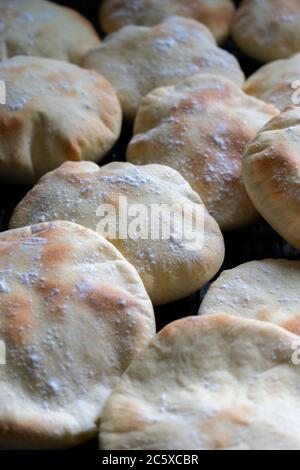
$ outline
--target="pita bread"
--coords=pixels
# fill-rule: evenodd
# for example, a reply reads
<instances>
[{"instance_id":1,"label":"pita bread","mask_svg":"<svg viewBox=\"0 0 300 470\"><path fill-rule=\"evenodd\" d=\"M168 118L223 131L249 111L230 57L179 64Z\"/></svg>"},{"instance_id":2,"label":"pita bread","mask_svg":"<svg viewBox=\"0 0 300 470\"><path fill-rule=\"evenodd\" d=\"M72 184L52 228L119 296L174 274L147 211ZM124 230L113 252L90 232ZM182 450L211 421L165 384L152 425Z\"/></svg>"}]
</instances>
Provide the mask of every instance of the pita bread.
<instances>
[{"instance_id":1,"label":"pita bread","mask_svg":"<svg viewBox=\"0 0 300 470\"><path fill-rule=\"evenodd\" d=\"M66 160L86 160L99 161L109 151L119 137L121 126L121 108L112 86L101 75L67 63L50 59L27 57L23 56L13 58L0 62L0 79L6 83L7 93L6 105L0 105L0 181L24 184L33 184L45 173L57 167Z\"/></svg>"},{"instance_id":2,"label":"pita bread","mask_svg":"<svg viewBox=\"0 0 300 470\"><path fill-rule=\"evenodd\" d=\"M95 47L100 41L93 27L87 20L74 10L60 6L52 2L41 0L1 0L0 7L0 59L2 60L18 55L24 55L44 57L80 64L84 55L90 48Z\"/></svg>"},{"instance_id":3,"label":"pita bread","mask_svg":"<svg viewBox=\"0 0 300 470\"><path fill-rule=\"evenodd\" d=\"M12 229L43 221L59 220L68 220L98 231L112 242L139 272L152 301L156 305L169 303L194 293L216 274L222 265L224 254L224 242L218 225L207 212L200 198L176 171L161 165L135 166L128 163L117 162L101 167L89 162L74 163L70 162L43 177L37 185L28 194L15 210L10 225ZM142 210L141 221L135 227L135 218L128 217L125 221L119 217L124 206L119 197L127 198L125 202L131 211ZM162 231L161 226L167 227L170 211L174 216L174 220L170 225L169 233ZM184 210L186 215L184 221L186 232L180 235L183 220L182 215ZM152 216L152 211L159 206L158 219ZM141 235L131 234L132 227L138 231L141 224ZM100 207L105 209L105 217L97 216ZM191 247L189 234L197 236ZM110 210L106 211L107 203Z\"/></svg>"},{"instance_id":4,"label":"pita bread","mask_svg":"<svg viewBox=\"0 0 300 470\"><path fill-rule=\"evenodd\" d=\"M300 199L299 163L300 141L300 107L291 106L272 120L259 132L254 140L246 147L243 162L243 180L248 193L254 205L260 213L274 229L295 248L300 249L300 227L299 223Z\"/></svg>"},{"instance_id":5,"label":"pita bread","mask_svg":"<svg viewBox=\"0 0 300 470\"><path fill-rule=\"evenodd\" d=\"M133 357L155 333L155 323L152 306L138 275L134 269L111 244L91 230L66 222L56 222L0 233L0 339L5 342L7 354L6 365L0 367L0 449L29 449L61 448L73 446L91 438L96 434L104 403Z\"/></svg>"},{"instance_id":6,"label":"pita bread","mask_svg":"<svg viewBox=\"0 0 300 470\"><path fill-rule=\"evenodd\" d=\"M300 51L300 5L299 0L243 0L238 10L233 24L232 33L234 39L239 47L247 54L257 60L263 62L267 62L278 59L287 58L295 53Z\"/></svg>"},{"instance_id":7,"label":"pita bread","mask_svg":"<svg viewBox=\"0 0 300 470\"><path fill-rule=\"evenodd\" d=\"M128 26L109 36L97 47L90 51L87 55L84 62L85 67L94 69L104 75L113 85L121 102L125 118L132 121L136 114L142 97L157 87L175 84L184 79L197 73L211 73L227 77L241 87L244 82L244 76L238 63L234 56L216 46L213 36L205 26L195 20L177 17L171 17L155 27Z\"/></svg>"},{"instance_id":8,"label":"pita bread","mask_svg":"<svg viewBox=\"0 0 300 470\"><path fill-rule=\"evenodd\" d=\"M272 62L262 67L247 80L244 87L244 91L247 93L265 101L273 104L282 111L288 106L292 104L299 104L300 72L300 54L296 54L289 59L285 59ZM294 99L297 101L293 103Z\"/></svg>"},{"instance_id":9,"label":"pita bread","mask_svg":"<svg viewBox=\"0 0 300 470\"><path fill-rule=\"evenodd\" d=\"M100 14L100 22L103 29L106 33L110 33L120 29L121 27L132 24L147 26L152 26L158 24L169 16L175 15L192 18L203 23L211 30L218 42L223 42L228 36L235 9L231 0L164 0L163 2L158 0L104 0L101 5Z\"/></svg>"},{"instance_id":10,"label":"pita bread","mask_svg":"<svg viewBox=\"0 0 300 470\"><path fill-rule=\"evenodd\" d=\"M261 261L252 261L222 273L219 277L210 287L200 307L199 314L204 315L224 314L241 316L247 318L271 322L289 330L293 333L300 335L300 313L299 309L300 299L299 287L300 281L300 261L276 260L265 260Z\"/></svg>"},{"instance_id":11,"label":"pita bread","mask_svg":"<svg viewBox=\"0 0 300 470\"><path fill-rule=\"evenodd\" d=\"M106 404L100 429L100 444L103 449L192 450L253 450L300 449L299 427L300 423L300 399L299 395L300 369L292 361L300 338L277 326L267 323L223 315L184 318L165 327L133 361Z\"/></svg>"},{"instance_id":12,"label":"pita bread","mask_svg":"<svg viewBox=\"0 0 300 470\"><path fill-rule=\"evenodd\" d=\"M259 218L244 188L241 175L241 161L245 146L268 121L278 113L274 107L244 94L234 83L221 77L210 75L198 74L174 86L155 89L143 99L135 121L134 134L127 151L127 159L134 164L160 163L167 165L179 171L201 197L211 215L215 218L223 231L233 230L250 224Z\"/></svg>"}]
</instances>

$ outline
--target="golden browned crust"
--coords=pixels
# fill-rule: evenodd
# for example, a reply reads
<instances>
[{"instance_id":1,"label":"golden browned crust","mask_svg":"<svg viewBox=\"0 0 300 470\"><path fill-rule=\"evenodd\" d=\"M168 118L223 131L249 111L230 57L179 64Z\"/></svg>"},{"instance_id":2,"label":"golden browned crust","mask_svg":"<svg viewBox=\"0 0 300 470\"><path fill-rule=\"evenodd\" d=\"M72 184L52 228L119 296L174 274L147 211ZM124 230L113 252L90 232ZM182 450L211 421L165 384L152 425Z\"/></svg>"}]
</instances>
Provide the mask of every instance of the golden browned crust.
<instances>
[{"instance_id":1,"label":"golden browned crust","mask_svg":"<svg viewBox=\"0 0 300 470\"><path fill-rule=\"evenodd\" d=\"M106 33L112 33L125 26L131 24L150 26L156 25L168 17L174 15L193 18L203 23L211 30L218 42L223 42L228 35L235 9L231 0L216 0L212 2L211 0L166 0L162 1L156 0L104 0L101 5L100 12L100 22L103 29Z\"/></svg>"},{"instance_id":2,"label":"golden browned crust","mask_svg":"<svg viewBox=\"0 0 300 470\"><path fill-rule=\"evenodd\" d=\"M61 448L73 446L96 435L103 404L134 356L155 333L155 323L152 305L137 272L110 243L94 232L78 225L67 222L52 222L0 233L0 339L5 342L7 354L6 365L0 367L0 448Z\"/></svg>"},{"instance_id":3,"label":"golden browned crust","mask_svg":"<svg viewBox=\"0 0 300 470\"><path fill-rule=\"evenodd\" d=\"M211 215L215 218L223 231L236 229L254 222L259 217L244 188L241 175L241 161L245 146L256 134L261 127L279 112L273 106L247 96L231 81L212 75L198 74L172 87L160 88L151 92L142 101L135 121L134 136L128 147L127 158L130 162L137 164L159 163L167 165L179 171L195 191L199 193Z\"/></svg>"},{"instance_id":4,"label":"golden browned crust","mask_svg":"<svg viewBox=\"0 0 300 470\"><path fill-rule=\"evenodd\" d=\"M244 82L244 75L235 57L224 50L217 47L211 33L203 24L191 19L173 16L154 27L127 26L109 36L97 47L91 50L85 57L84 66L98 71L106 77L113 85L121 102L125 118L133 121L142 98L153 89L160 86L173 85L186 78L198 73L211 73L227 77L241 87Z\"/></svg>"},{"instance_id":5,"label":"golden browned crust","mask_svg":"<svg viewBox=\"0 0 300 470\"><path fill-rule=\"evenodd\" d=\"M259 61L263 62L267 62L278 59L287 58L295 53L300 51L300 4L298 0L243 0L236 14L232 29L233 37L238 45L245 53Z\"/></svg>"},{"instance_id":6,"label":"golden browned crust","mask_svg":"<svg viewBox=\"0 0 300 470\"><path fill-rule=\"evenodd\" d=\"M244 91L249 94L270 103L274 104L278 109L282 111L288 106L292 104L296 104L299 100L299 95L300 59L300 54L295 54L291 58L274 61L262 67L256 72L248 78L244 86ZM294 99L297 101L293 103Z\"/></svg>"},{"instance_id":7,"label":"golden browned crust","mask_svg":"<svg viewBox=\"0 0 300 470\"><path fill-rule=\"evenodd\" d=\"M300 109L294 106L290 106L261 130L256 137L246 148L243 163L243 177L246 188L253 203L260 213L281 236L295 247L300 249L300 224L299 220L300 206L299 165L300 137Z\"/></svg>"},{"instance_id":8,"label":"golden browned crust","mask_svg":"<svg viewBox=\"0 0 300 470\"><path fill-rule=\"evenodd\" d=\"M18 55L23 55L45 57L80 64L85 53L91 48L96 46L100 40L91 24L77 12L69 8L63 7L48 1L40 0L2 0L0 6L1 29L0 48L0 58L1 60Z\"/></svg>"},{"instance_id":9,"label":"golden browned crust","mask_svg":"<svg viewBox=\"0 0 300 470\"><path fill-rule=\"evenodd\" d=\"M195 210L199 213L204 225L193 229L199 240L193 249L189 249L189 241L185 239L177 239L172 236L165 238L151 239L150 230L157 228L157 221L150 218L147 238L135 240L129 237L122 239L119 233L109 239L137 269L154 304L164 304L187 296L196 291L215 275L223 262L224 252L223 238L216 222L207 212L200 198L178 172L168 167L160 165L135 166L131 164L118 162L107 165L100 168L89 162L74 163L69 161L53 172L44 176L17 207L11 221L11 228L23 226L43 221L49 221L58 219L74 221L95 231L100 220L97 216L97 208L102 204L111 204L114 208L119 209L119 196L126 196L128 206L142 203L150 215L153 205L162 205L163 215L167 217L167 208L178 207L176 214L176 229L180 230L181 212L188 204L187 224L194 225ZM110 219L115 227L114 213ZM100 232L105 236L110 236L106 233Z\"/></svg>"},{"instance_id":10,"label":"golden browned crust","mask_svg":"<svg viewBox=\"0 0 300 470\"><path fill-rule=\"evenodd\" d=\"M85 70L77 66L63 62L50 59L21 56L0 62L0 77L7 85L7 103L0 108L0 180L7 182L29 184L36 182L43 174L55 168L67 160L77 161L84 160L99 161L110 149L116 141L120 133L121 123L121 108L114 90L105 78L95 72Z\"/></svg>"},{"instance_id":11,"label":"golden browned crust","mask_svg":"<svg viewBox=\"0 0 300 470\"><path fill-rule=\"evenodd\" d=\"M298 430L300 421L299 368L292 363L292 357L299 341L298 337L277 326L267 323L223 315L184 318L169 325L160 332L134 360L106 403L100 428L100 446L104 449L133 450L137 449L158 450L177 450L181 449L200 450L259 450L300 449L300 443Z\"/></svg>"},{"instance_id":12,"label":"golden browned crust","mask_svg":"<svg viewBox=\"0 0 300 470\"><path fill-rule=\"evenodd\" d=\"M261 261L252 261L223 272L216 281L212 283L199 309L199 315L206 315L225 314L274 323L296 334L300 335L300 295L299 291L300 275L300 261L295 261L266 259Z\"/></svg>"}]
</instances>

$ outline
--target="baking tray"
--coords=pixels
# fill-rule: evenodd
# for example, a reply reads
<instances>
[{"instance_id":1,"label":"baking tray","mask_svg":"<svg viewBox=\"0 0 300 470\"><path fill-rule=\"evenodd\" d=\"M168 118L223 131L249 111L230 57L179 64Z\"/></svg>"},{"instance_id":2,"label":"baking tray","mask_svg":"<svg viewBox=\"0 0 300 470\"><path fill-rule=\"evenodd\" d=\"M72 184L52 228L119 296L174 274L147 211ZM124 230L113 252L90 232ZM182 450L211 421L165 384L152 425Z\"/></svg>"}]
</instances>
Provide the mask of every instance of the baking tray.
<instances>
[{"instance_id":1,"label":"baking tray","mask_svg":"<svg viewBox=\"0 0 300 470\"><path fill-rule=\"evenodd\" d=\"M224 234L226 251L225 260L221 270L229 269L249 261L270 258L300 259L300 253L287 244L265 221L261 220L255 224L242 230L232 232ZM158 331L170 322L185 316L196 315L202 300L209 286L205 285L200 291L185 299L155 309ZM0 189L0 231L6 230L13 210L30 188L1 184ZM79 1L65 1L54 2L74 8L86 17L93 23L101 37L105 36L98 26L98 18L99 0ZM101 163L100 166L113 161L124 161L126 149L132 135L132 128L127 125L123 125L121 136L118 142ZM252 74L260 65L239 51L230 39L223 47L237 57L246 76ZM74 450L82 450L97 449L97 439L78 447ZM236 6L241 1L235 1Z\"/></svg>"}]
</instances>

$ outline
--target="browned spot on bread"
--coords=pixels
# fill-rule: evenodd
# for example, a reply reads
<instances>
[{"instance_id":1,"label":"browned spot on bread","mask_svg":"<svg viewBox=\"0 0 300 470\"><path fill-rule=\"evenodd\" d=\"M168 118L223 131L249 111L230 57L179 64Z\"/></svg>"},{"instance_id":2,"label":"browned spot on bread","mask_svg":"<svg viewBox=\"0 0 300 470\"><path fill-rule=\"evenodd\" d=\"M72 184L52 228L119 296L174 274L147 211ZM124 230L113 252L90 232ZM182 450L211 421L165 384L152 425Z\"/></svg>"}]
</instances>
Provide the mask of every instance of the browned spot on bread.
<instances>
[{"instance_id":1,"label":"browned spot on bread","mask_svg":"<svg viewBox=\"0 0 300 470\"><path fill-rule=\"evenodd\" d=\"M15 113L9 113L7 114L3 113L0 118L0 133L2 137L3 138L6 134L13 133L16 142L17 141L18 141L24 131L24 129L26 126L26 122L24 121L24 117L21 116Z\"/></svg>"},{"instance_id":2,"label":"browned spot on bread","mask_svg":"<svg viewBox=\"0 0 300 470\"><path fill-rule=\"evenodd\" d=\"M290 82L282 82L278 84L272 90L272 94L280 93L284 92L289 91L291 95L291 99L292 99L292 95L294 91L293 90ZM268 91L267 89L266 91Z\"/></svg>"},{"instance_id":3,"label":"browned spot on bread","mask_svg":"<svg viewBox=\"0 0 300 470\"><path fill-rule=\"evenodd\" d=\"M258 320L263 321L270 321L270 320L272 316L272 311L271 313L270 309L263 309L258 311Z\"/></svg>"},{"instance_id":4,"label":"browned spot on bread","mask_svg":"<svg viewBox=\"0 0 300 470\"><path fill-rule=\"evenodd\" d=\"M268 146L265 151L262 148L262 154L255 158L253 162L255 166L255 172L259 179L263 179L269 186L269 190L271 193L273 199L280 198L282 193L286 193L287 185L288 180L290 185L290 175L293 171L295 166L291 159L291 155L289 151L287 143L283 141L279 142L277 141L275 145L270 149ZM260 149L253 147L254 151L259 153Z\"/></svg>"},{"instance_id":5,"label":"browned spot on bread","mask_svg":"<svg viewBox=\"0 0 300 470\"><path fill-rule=\"evenodd\" d=\"M83 145L82 144L82 140L78 138L79 139L71 139L71 140L67 138L59 137L60 145L63 150L64 154L68 160L73 161L80 161L81 157L82 149Z\"/></svg>"},{"instance_id":6,"label":"browned spot on bread","mask_svg":"<svg viewBox=\"0 0 300 470\"><path fill-rule=\"evenodd\" d=\"M282 323L281 324L280 326L295 334L300 336L300 315L296 316L292 319L286 321Z\"/></svg>"},{"instance_id":7,"label":"browned spot on bread","mask_svg":"<svg viewBox=\"0 0 300 470\"><path fill-rule=\"evenodd\" d=\"M242 407L241 406L235 409L230 409L218 412L212 417L207 420L207 426L208 432L212 437L213 435L214 449L223 449L231 447L233 444L233 439L236 434L236 428L250 425L251 418L249 414L249 411L246 406ZM232 429L232 432L229 431Z\"/></svg>"},{"instance_id":8,"label":"browned spot on bread","mask_svg":"<svg viewBox=\"0 0 300 470\"><path fill-rule=\"evenodd\" d=\"M6 254L10 254L14 248L15 244L9 241L6 242L0 241L0 255L3 256Z\"/></svg>"},{"instance_id":9,"label":"browned spot on bread","mask_svg":"<svg viewBox=\"0 0 300 470\"><path fill-rule=\"evenodd\" d=\"M216 99L222 100L226 100L233 96L236 91L232 86L228 84L222 83L222 86L210 87L193 91L192 95L180 100L180 102L177 106L173 108L176 113L180 117L181 113L191 109L194 110L195 108L195 104L197 104L201 107L206 107L209 111L211 108L211 103L215 103Z\"/></svg>"},{"instance_id":10,"label":"browned spot on bread","mask_svg":"<svg viewBox=\"0 0 300 470\"><path fill-rule=\"evenodd\" d=\"M26 340L30 335L35 323L30 302L26 294L25 288L23 291L21 289L15 288L13 293L6 294L5 297L0 299L0 306L3 313L2 322L3 320L3 330L11 342L16 344L26 342Z\"/></svg>"},{"instance_id":11,"label":"browned spot on bread","mask_svg":"<svg viewBox=\"0 0 300 470\"><path fill-rule=\"evenodd\" d=\"M73 252L72 248L68 244L61 240L57 239L53 243L55 236L55 231L53 234L51 230L51 232L43 233L43 238L49 241L43 245L42 254L42 260L43 264L49 268L47 269L54 268L55 270L55 265L62 263L63 264L68 262L72 258Z\"/></svg>"},{"instance_id":12,"label":"browned spot on bread","mask_svg":"<svg viewBox=\"0 0 300 470\"><path fill-rule=\"evenodd\" d=\"M137 432L145 430L151 422L147 418L144 413L139 411L138 407L129 400L122 402L121 406L119 406L120 410L119 414L120 418L117 425L117 432L123 433L132 432ZM118 410L115 411L118 412Z\"/></svg>"},{"instance_id":13,"label":"browned spot on bread","mask_svg":"<svg viewBox=\"0 0 300 470\"><path fill-rule=\"evenodd\" d=\"M97 311L102 314L115 312L117 310L119 311L125 308L127 309L136 305L135 300L125 292L121 292L120 290L106 284L97 284L94 289L89 289L85 290L82 299L85 302L97 312Z\"/></svg>"},{"instance_id":14,"label":"browned spot on bread","mask_svg":"<svg viewBox=\"0 0 300 470\"><path fill-rule=\"evenodd\" d=\"M14 66L12 69L11 67L7 68L9 71L10 77L11 75L11 80L14 80L14 77L18 77L23 73L28 71L28 67L25 65L23 66ZM37 64L35 64L35 68L41 68L39 69L43 68ZM5 69L4 70L5 72Z\"/></svg>"},{"instance_id":15,"label":"browned spot on bread","mask_svg":"<svg viewBox=\"0 0 300 470\"><path fill-rule=\"evenodd\" d=\"M40 448L42 442L45 447L49 448L49 433L52 432L53 438L51 442L50 448L57 449L63 447L58 435L56 436L55 422L46 418L45 415L45 420L41 420L40 416L35 416L32 414L31 416L27 415L23 416L15 416L12 418L0 417L0 439L5 448L12 449L31 449ZM80 442L80 437L73 437L69 436L74 446ZM36 445L38 441L40 445Z\"/></svg>"}]
</instances>

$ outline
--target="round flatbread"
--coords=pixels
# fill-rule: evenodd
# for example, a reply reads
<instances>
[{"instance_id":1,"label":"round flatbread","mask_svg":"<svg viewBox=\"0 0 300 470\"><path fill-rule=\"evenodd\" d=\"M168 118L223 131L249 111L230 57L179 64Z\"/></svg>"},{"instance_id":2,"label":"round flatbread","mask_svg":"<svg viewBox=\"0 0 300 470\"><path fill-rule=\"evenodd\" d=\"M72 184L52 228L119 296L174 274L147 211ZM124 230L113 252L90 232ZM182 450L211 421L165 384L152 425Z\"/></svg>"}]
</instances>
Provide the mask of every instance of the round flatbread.
<instances>
[{"instance_id":1,"label":"round flatbread","mask_svg":"<svg viewBox=\"0 0 300 470\"><path fill-rule=\"evenodd\" d=\"M288 59L277 60L262 67L247 80L244 87L245 92L258 98L275 105L279 110L283 111L288 105L300 103L299 97L300 81L300 54L296 54Z\"/></svg>"},{"instance_id":2,"label":"round flatbread","mask_svg":"<svg viewBox=\"0 0 300 470\"><path fill-rule=\"evenodd\" d=\"M52 2L41 0L1 0L0 7L0 59L2 60L18 55L23 55L45 57L80 64L84 55L90 48L95 47L100 41L93 27L87 20L74 10L60 6Z\"/></svg>"},{"instance_id":3,"label":"round flatbread","mask_svg":"<svg viewBox=\"0 0 300 470\"><path fill-rule=\"evenodd\" d=\"M224 316L191 317L174 322L163 329L134 360L106 404L100 429L100 444L102 449L193 450L253 450L300 449L299 427L300 423L300 408L299 385L300 378L299 361L299 337L277 326L267 323L223 315Z\"/></svg>"},{"instance_id":4,"label":"round flatbread","mask_svg":"<svg viewBox=\"0 0 300 470\"><path fill-rule=\"evenodd\" d=\"M243 0L238 10L233 24L232 33L234 39L239 47L247 54L257 60L263 62L267 62L278 59L287 58L295 53L300 51L300 5L299 0Z\"/></svg>"},{"instance_id":5,"label":"round flatbread","mask_svg":"<svg viewBox=\"0 0 300 470\"><path fill-rule=\"evenodd\" d=\"M274 229L287 241L296 248L300 249L300 223L299 219L300 203L299 155L300 149L300 107L291 106L272 120L259 132L254 140L246 147L243 162L243 179L248 193L254 205L260 213Z\"/></svg>"},{"instance_id":6,"label":"round flatbread","mask_svg":"<svg viewBox=\"0 0 300 470\"><path fill-rule=\"evenodd\" d=\"M95 72L85 70L77 66L56 60L21 56L0 62L0 78L6 85L6 105L0 105L0 181L25 184L33 184L45 173L54 169L67 160L86 160L99 161L111 148L119 137L121 126L121 108L117 97L112 87L105 78Z\"/></svg>"},{"instance_id":7,"label":"round flatbread","mask_svg":"<svg viewBox=\"0 0 300 470\"><path fill-rule=\"evenodd\" d=\"M129 120L133 120L137 112L141 98L157 87L175 84L184 79L197 73L212 73L226 77L234 81L237 85L242 86L244 82L244 76L238 63L234 56L216 46L213 36L205 26L195 20L177 17L171 17L155 27L128 26L109 36L97 47L88 53L84 62L85 67L94 69L104 75L113 85L121 102L125 118Z\"/></svg>"},{"instance_id":8,"label":"round flatbread","mask_svg":"<svg viewBox=\"0 0 300 470\"><path fill-rule=\"evenodd\" d=\"M112 163L100 168L96 165L88 162L74 163L69 162L44 177L40 181L18 206L11 220L11 227L19 227L43 221L60 220L72 221L97 231L108 238L137 269L154 304L165 304L187 296L195 292L216 274L222 265L224 254L224 242L218 225L207 212L200 198L178 172L162 165L135 166L128 163Z\"/></svg>"},{"instance_id":9,"label":"round flatbread","mask_svg":"<svg viewBox=\"0 0 300 470\"><path fill-rule=\"evenodd\" d=\"M293 333L300 335L300 313L299 309L300 299L299 287L300 283L300 261L276 260L264 260L262 261L253 261L223 272L220 276L210 287L200 307L199 314L203 315L226 314L275 323Z\"/></svg>"},{"instance_id":10,"label":"round flatbread","mask_svg":"<svg viewBox=\"0 0 300 470\"><path fill-rule=\"evenodd\" d=\"M158 24L169 16L175 15L192 18L201 22L207 26L212 32L218 42L222 42L227 38L232 21L235 9L231 0L166 0L162 1L158 0L104 0L101 5L100 12L100 22L103 29L106 33L111 33L127 25L133 24L147 26L152 26Z\"/></svg>"},{"instance_id":11,"label":"round flatbread","mask_svg":"<svg viewBox=\"0 0 300 470\"><path fill-rule=\"evenodd\" d=\"M78 444L93 437L97 431L104 403L135 355L155 333L155 322L152 306L137 272L112 245L93 231L68 222L54 222L10 231L0 234L0 340L6 344L6 365L0 365L0 448L26 449L63 448Z\"/></svg>"},{"instance_id":12,"label":"round flatbread","mask_svg":"<svg viewBox=\"0 0 300 470\"><path fill-rule=\"evenodd\" d=\"M233 82L217 76L198 74L174 86L155 89L142 100L135 122L134 134L127 151L127 160L135 164L158 163L165 164L179 171L201 197L211 215L215 218L223 231L233 230L252 223L259 217L244 188L241 175L241 161L245 146L256 134L259 129L278 113L274 107L244 94Z\"/></svg>"}]
</instances>

